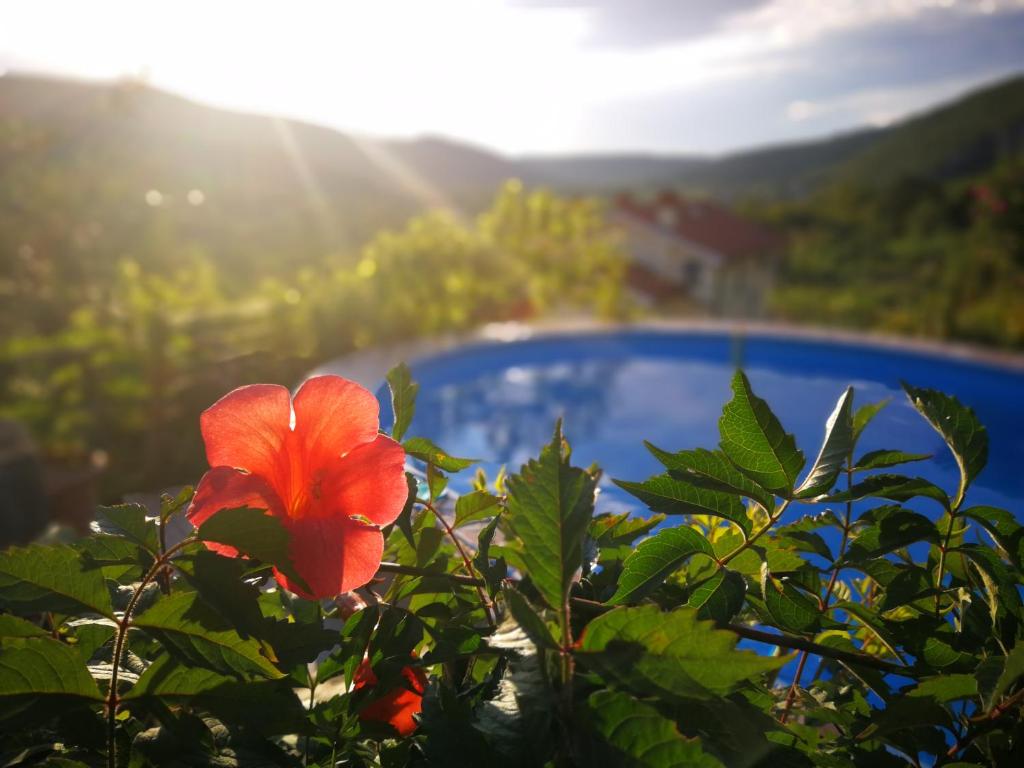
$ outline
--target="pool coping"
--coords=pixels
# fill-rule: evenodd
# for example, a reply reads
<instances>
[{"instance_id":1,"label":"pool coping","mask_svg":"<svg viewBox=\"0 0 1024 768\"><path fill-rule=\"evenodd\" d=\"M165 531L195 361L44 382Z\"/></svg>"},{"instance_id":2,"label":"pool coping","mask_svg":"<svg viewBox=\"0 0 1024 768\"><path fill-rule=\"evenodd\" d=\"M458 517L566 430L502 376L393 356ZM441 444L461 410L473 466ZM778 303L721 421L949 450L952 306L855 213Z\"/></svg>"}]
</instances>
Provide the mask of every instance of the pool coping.
<instances>
[{"instance_id":1,"label":"pool coping","mask_svg":"<svg viewBox=\"0 0 1024 768\"><path fill-rule=\"evenodd\" d=\"M469 332L412 340L355 352L323 363L309 372L305 378L325 374L343 375L375 391L385 379L386 373L402 360L410 364L459 348L475 345L495 345L563 336L594 335L618 332L652 332L693 333L818 341L943 357L962 362L981 364L1006 371L1024 373L1024 355L960 342L946 342L932 339L774 322L685 318L649 319L633 322L606 322L589 318L556 318L527 323L521 322L491 323Z\"/></svg>"}]
</instances>

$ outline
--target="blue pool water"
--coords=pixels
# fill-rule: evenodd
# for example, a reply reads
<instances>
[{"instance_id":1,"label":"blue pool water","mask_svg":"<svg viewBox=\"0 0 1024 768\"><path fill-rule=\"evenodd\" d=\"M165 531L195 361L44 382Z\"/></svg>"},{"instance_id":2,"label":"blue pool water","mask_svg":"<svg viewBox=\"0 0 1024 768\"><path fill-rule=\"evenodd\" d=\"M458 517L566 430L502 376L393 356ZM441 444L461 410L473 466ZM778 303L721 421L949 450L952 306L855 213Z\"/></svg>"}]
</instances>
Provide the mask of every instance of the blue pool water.
<instances>
[{"instance_id":1,"label":"blue pool water","mask_svg":"<svg viewBox=\"0 0 1024 768\"><path fill-rule=\"evenodd\" d=\"M606 470L598 510L632 509L643 513L642 505L612 485L608 478L639 480L659 471L659 466L643 446L644 439L668 450L718 446L717 422L723 405L730 397L729 381L740 361L757 394L768 401L788 431L793 432L809 463L818 451L826 419L846 385L855 386L855 406L889 397L892 401L863 436L858 454L882 447L935 454L935 459L894 470L925 477L953 492L957 482L957 467L937 434L911 407L899 386L900 380L953 393L975 409L990 434L990 461L968 496L968 503L1000 506L1024 514L1024 475L1019 468L1024 452L1024 371L914 351L858 344L752 335L741 342L724 333L636 330L545 337L516 342L472 344L411 363L414 376L421 386L416 415L408 434L426 436L454 455L480 458L491 476L503 464L514 472L549 439L555 418L563 417L575 464L585 466L595 461ZM386 425L391 411L382 391L382 419Z\"/></svg>"}]
</instances>

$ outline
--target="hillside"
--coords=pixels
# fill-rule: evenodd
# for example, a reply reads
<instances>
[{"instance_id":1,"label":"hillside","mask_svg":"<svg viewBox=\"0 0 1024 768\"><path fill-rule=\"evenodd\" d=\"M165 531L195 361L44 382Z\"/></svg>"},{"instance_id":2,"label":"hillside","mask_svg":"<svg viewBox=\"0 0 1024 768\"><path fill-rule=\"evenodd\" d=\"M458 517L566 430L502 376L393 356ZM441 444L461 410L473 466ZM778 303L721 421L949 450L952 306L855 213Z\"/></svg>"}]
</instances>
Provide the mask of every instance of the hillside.
<instances>
[{"instance_id":1,"label":"hillside","mask_svg":"<svg viewBox=\"0 0 1024 768\"><path fill-rule=\"evenodd\" d=\"M224 267L274 276L317 261L327 254L350 254L381 227L398 225L416 211L441 204L470 213L481 210L503 180L513 176L576 193L670 186L720 197L800 197L834 180L873 185L908 175L944 179L982 171L1024 146L1024 77L996 84L944 107L885 129L858 131L824 140L750 150L717 158L623 154L512 158L438 137L399 142L351 136L307 123L209 108L137 83L102 84L9 75L0 78L0 265L8 275L20 248L62 263L59 273L72 275L83 258L112 265L125 256L165 271L192 252L214 257Z\"/></svg>"}]
</instances>

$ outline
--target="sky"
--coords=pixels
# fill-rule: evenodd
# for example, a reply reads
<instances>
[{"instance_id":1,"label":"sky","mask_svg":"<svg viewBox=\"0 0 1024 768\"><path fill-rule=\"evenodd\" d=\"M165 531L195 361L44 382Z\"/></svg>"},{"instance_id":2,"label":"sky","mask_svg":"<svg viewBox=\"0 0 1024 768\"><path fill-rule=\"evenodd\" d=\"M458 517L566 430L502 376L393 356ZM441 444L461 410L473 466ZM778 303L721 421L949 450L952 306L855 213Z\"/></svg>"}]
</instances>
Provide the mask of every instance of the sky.
<instances>
[{"instance_id":1,"label":"sky","mask_svg":"<svg viewBox=\"0 0 1024 768\"><path fill-rule=\"evenodd\" d=\"M0 0L0 73L39 72L93 79L134 78L211 105L297 118L360 134L399 137L439 134L514 155L620 151L718 154L753 146L824 136L865 125L884 125L967 92L978 85L1024 71L1024 0L291 0L285 3L256 0Z\"/></svg>"}]
</instances>

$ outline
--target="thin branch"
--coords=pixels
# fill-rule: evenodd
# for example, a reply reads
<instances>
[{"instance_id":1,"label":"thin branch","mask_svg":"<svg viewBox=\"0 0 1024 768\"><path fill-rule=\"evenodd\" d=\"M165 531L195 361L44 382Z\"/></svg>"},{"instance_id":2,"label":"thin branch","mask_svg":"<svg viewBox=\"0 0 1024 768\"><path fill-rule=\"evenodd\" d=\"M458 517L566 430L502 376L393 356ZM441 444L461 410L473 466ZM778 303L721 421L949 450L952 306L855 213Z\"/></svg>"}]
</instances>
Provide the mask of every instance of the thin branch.
<instances>
[{"instance_id":1,"label":"thin branch","mask_svg":"<svg viewBox=\"0 0 1024 768\"><path fill-rule=\"evenodd\" d=\"M477 587L485 586L485 581L481 579L457 574L439 572L413 566L408 566L390 562L381 562L378 571L382 572L413 576L424 577L442 578L463 585Z\"/></svg>"},{"instance_id":2,"label":"thin branch","mask_svg":"<svg viewBox=\"0 0 1024 768\"><path fill-rule=\"evenodd\" d=\"M791 500L787 499L781 503L779 507L769 518L768 522L760 529L752 535L731 552L718 561L719 566L723 566L750 547L765 533L775 525L781 517L789 505Z\"/></svg>"},{"instance_id":3,"label":"thin branch","mask_svg":"<svg viewBox=\"0 0 1024 768\"><path fill-rule=\"evenodd\" d=\"M417 503L430 510L442 525L462 558L464 567L470 577L478 578L479 576L463 544L442 514L428 501L417 500ZM475 585L479 597L483 606L489 622L492 628L497 627L497 620L494 605L486 591L485 586Z\"/></svg>"},{"instance_id":4,"label":"thin branch","mask_svg":"<svg viewBox=\"0 0 1024 768\"><path fill-rule=\"evenodd\" d=\"M155 561L135 590L126 607L118 624L112 659L112 667L107 698L107 768L117 768L116 718L119 701L117 690L119 671L124 648L133 613L147 585L161 573L174 554L197 540L193 538L187 538L163 552Z\"/></svg>"},{"instance_id":5,"label":"thin branch","mask_svg":"<svg viewBox=\"0 0 1024 768\"><path fill-rule=\"evenodd\" d=\"M795 650L805 650L815 655L826 657L845 663L870 667L885 672L908 677L908 668L887 662L867 654L824 646L802 638L785 634L774 634L741 624L730 623L721 625L722 629L728 630L746 639ZM570 600L574 607L596 615L610 611L612 607L599 602L575 597Z\"/></svg>"}]
</instances>

